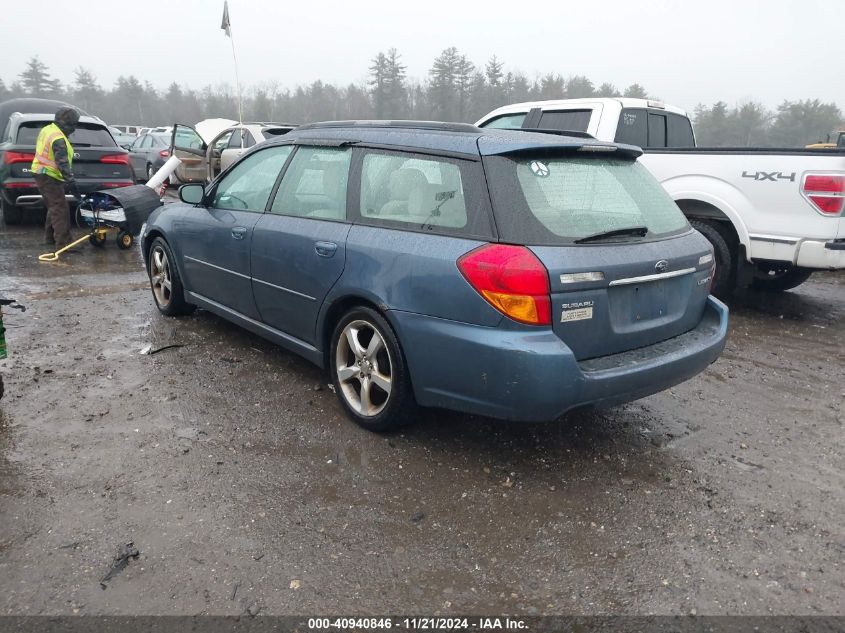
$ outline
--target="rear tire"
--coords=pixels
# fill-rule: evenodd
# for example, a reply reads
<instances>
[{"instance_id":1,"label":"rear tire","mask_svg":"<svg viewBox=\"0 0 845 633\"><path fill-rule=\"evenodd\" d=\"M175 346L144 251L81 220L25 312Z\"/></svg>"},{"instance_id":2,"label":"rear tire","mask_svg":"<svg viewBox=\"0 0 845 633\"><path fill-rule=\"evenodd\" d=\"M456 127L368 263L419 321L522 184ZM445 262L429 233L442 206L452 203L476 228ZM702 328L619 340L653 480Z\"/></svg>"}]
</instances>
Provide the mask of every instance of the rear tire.
<instances>
[{"instance_id":1,"label":"rear tire","mask_svg":"<svg viewBox=\"0 0 845 633\"><path fill-rule=\"evenodd\" d=\"M6 225L20 225L23 219L23 209L15 205L6 202L4 198L0 195L0 210L2 213L3 218Z\"/></svg>"},{"instance_id":2,"label":"rear tire","mask_svg":"<svg viewBox=\"0 0 845 633\"><path fill-rule=\"evenodd\" d=\"M771 265L758 263L755 267L754 276L752 287L757 290L776 292L781 292L792 289L800 285L809 279L813 271L808 269L800 268L788 265Z\"/></svg>"},{"instance_id":3,"label":"rear tire","mask_svg":"<svg viewBox=\"0 0 845 633\"><path fill-rule=\"evenodd\" d=\"M147 270L155 303L160 312L168 316L177 316L190 314L195 310L196 306L185 301L184 291L175 259L169 246L162 238L156 237L150 248L147 259Z\"/></svg>"},{"instance_id":4,"label":"rear tire","mask_svg":"<svg viewBox=\"0 0 845 633\"><path fill-rule=\"evenodd\" d=\"M736 258L730 247L720 231L710 222L703 220L692 219L689 224L698 231L710 242L714 250L715 268L714 278L711 288L712 294L720 298L727 298L733 293L735 285Z\"/></svg>"},{"instance_id":5,"label":"rear tire","mask_svg":"<svg viewBox=\"0 0 845 633\"><path fill-rule=\"evenodd\" d=\"M381 432L397 428L413 420L416 407L408 371L399 341L389 323L376 311L367 307L356 307L347 312L338 322L332 335L327 364L336 394L347 415L360 426L370 431Z\"/></svg>"}]
</instances>

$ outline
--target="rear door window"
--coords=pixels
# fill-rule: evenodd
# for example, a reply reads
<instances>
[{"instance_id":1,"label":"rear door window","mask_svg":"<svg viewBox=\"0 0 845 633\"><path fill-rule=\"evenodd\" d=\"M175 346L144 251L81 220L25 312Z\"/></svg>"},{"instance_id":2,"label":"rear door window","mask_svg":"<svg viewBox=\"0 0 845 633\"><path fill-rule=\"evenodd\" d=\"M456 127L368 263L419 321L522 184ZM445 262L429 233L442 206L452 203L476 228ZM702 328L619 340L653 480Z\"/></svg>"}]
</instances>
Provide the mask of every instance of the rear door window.
<instances>
[{"instance_id":1,"label":"rear door window","mask_svg":"<svg viewBox=\"0 0 845 633\"><path fill-rule=\"evenodd\" d=\"M580 131L587 131L592 114L592 109L584 110L544 111L541 116L538 128L549 130Z\"/></svg>"},{"instance_id":2,"label":"rear door window","mask_svg":"<svg viewBox=\"0 0 845 633\"><path fill-rule=\"evenodd\" d=\"M521 156L516 158L492 157L485 161L491 166L488 175L497 223L502 239L509 242L538 245L564 245L585 237L618 229L645 227L649 230L645 240L676 234L688 228L687 221L675 203L645 167L633 160L561 155L539 155L535 157Z\"/></svg>"},{"instance_id":3,"label":"rear door window","mask_svg":"<svg viewBox=\"0 0 845 633\"><path fill-rule=\"evenodd\" d=\"M647 110L639 108L624 108L620 113L615 140L615 142L633 145L643 147L647 147Z\"/></svg>"},{"instance_id":4,"label":"rear door window","mask_svg":"<svg viewBox=\"0 0 845 633\"><path fill-rule=\"evenodd\" d=\"M230 149L241 149L241 147L245 147L245 145L242 145L243 139L244 130L238 129L233 132L228 143L227 148Z\"/></svg>"},{"instance_id":5,"label":"rear door window","mask_svg":"<svg viewBox=\"0 0 845 633\"><path fill-rule=\"evenodd\" d=\"M667 147L695 147L695 141L690 121L687 117L670 113L666 113L667 127Z\"/></svg>"},{"instance_id":6,"label":"rear door window","mask_svg":"<svg viewBox=\"0 0 845 633\"><path fill-rule=\"evenodd\" d=\"M317 147L300 147L291 161L271 208L271 212L276 214L321 219L346 220L346 209L347 189L351 159L351 148Z\"/></svg>"},{"instance_id":7,"label":"rear door window","mask_svg":"<svg viewBox=\"0 0 845 633\"><path fill-rule=\"evenodd\" d=\"M662 114L648 113L648 134L647 147L652 148L661 148L666 147L667 132L666 129L666 117Z\"/></svg>"},{"instance_id":8,"label":"rear door window","mask_svg":"<svg viewBox=\"0 0 845 633\"><path fill-rule=\"evenodd\" d=\"M432 158L369 153L365 156L363 163L360 212L363 218L376 218L387 221L417 225L421 228L428 226L437 227L464 228L467 224L467 213L463 182L458 165Z\"/></svg>"},{"instance_id":9,"label":"rear door window","mask_svg":"<svg viewBox=\"0 0 845 633\"><path fill-rule=\"evenodd\" d=\"M491 234L490 217L486 191L483 186L484 178L480 164L473 161L423 154L374 150L368 150L363 154L358 212L360 222L372 225L435 233L489 238Z\"/></svg>"}]
</instances>

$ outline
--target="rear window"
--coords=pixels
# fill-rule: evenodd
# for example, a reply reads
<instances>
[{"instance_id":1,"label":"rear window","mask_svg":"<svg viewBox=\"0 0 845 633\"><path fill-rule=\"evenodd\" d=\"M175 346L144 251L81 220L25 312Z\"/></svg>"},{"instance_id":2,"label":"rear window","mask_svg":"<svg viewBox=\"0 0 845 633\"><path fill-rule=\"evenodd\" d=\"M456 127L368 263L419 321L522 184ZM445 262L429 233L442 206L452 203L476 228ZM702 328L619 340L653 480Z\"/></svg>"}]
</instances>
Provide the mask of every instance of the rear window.
<instances>
[{"instance_id":1,"label":"rear window","mask_svg":"<svg viewBox=\"0 0 845 633\"><path fill-rule=\"evenodd\" d=\"M584 110L548 111L542 113L538 127L545 130L576 131L587 131L592 114L592 109Z\"/></svg>"},{"instance_id":2,"label":"rear window","mask_svg":"<svg viewBox=\"0 0 845 633\"><path fill-rule=\"evenodd\" d=\"M288 128L267 128L260 131L265 140L277 137L288 133L291 130Z\"/></svg>"},{"instance_id":3,"label":"rear window","mask_svg":"<svg viewBox=\"0 0 845 633\"><path fill-rule=\"evenodd\" d=\"M73 146L84 147L116 147L116 143L107 128L101 125L81 123L74 133L68 137ZM17 144L26 145L35 145L38 135L43 127L49 124L44 122L31 122L22 124L18 130L17 139Z\"/></svg>"},{"instance_id":4,"label":"rear window","mask_svg":"<svg viewBox=\"0 0 845 633\"><path fill-rule=\"evenodd\" d=\"M613 239L626 241L657 239L688 230L688 223L678 207L649 172L636 161L593 157L547 155L515 158L495 157L488 159L492 173L489 179L498 228L504 241L537 245L558 245L571 243L578 239L609 231L634 227L647 227L649 231L645 238L627 236Z\"/></svg>"}]
</instances>

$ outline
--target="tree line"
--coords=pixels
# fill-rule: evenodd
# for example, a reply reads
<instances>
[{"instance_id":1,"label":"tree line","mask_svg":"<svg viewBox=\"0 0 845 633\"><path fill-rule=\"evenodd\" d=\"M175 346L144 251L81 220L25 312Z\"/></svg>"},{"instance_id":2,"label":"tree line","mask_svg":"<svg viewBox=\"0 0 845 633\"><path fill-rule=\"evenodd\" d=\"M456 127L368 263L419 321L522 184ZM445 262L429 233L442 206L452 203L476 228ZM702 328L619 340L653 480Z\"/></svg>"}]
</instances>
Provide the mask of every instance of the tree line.
<instances>
[{"instance_id":1,"label":"tree line","mask_svg":"<svg viewBox=\"0 0 845 633\"><path fill-rule=\"evenodd\" d=\"M284 87L275 79L247 88L243 98L244 120L302 123L324 120L353 119L416 119L473 122L496 107L521 101L592 97L614 97L657 98L637 83L621 89L609 83L595 84L583 74L564 77L559 73L547 73L530 79L523 73L510 70L494 55L479 67L453 46L437 55L424 80L410 79L400 53L394 48L378 53L371 61L366 82L338 85L317 81L292 88ZM237 92L226 83L195 90L174 82L164 91L132 75L119 77L112 87L104 88L90 69L78 67L71 82L65 83L52 77L49 69L37 56L30 58L22 72L8 86L0 77L0 101L21 96L63 99L114 124L163 125L176 121L190 123L213 117L238 119ZM700 146L800 146L821 140L843 124L843 116L836 104L810 99L784 102L773 111L754 101L732 107L723 101L696 107L692 116Z\"/></svg>"}]
</instances>

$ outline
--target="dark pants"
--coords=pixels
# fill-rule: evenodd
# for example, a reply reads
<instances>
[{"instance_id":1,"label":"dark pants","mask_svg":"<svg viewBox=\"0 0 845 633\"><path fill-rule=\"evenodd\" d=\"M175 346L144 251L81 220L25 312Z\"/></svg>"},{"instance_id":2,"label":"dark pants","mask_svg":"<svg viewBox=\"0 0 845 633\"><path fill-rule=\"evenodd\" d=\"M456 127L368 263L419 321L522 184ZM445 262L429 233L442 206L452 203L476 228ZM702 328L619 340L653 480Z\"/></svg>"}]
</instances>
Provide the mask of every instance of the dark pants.
<instances>
[{"instance_id":1,"label":"dark pants","mask_svg":"<svg viewBox=\"0 0 845 633\"><path fill-rule=\"evenodd\" d=\"M70 231L70 213L68 204L65 196L64 183L44 174L34 174L36 184L47 208L47 214L45 226L45 241L50 242L55 241L57 249L67 245L73 240Z\"/></svg>"}]
</instances>

